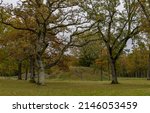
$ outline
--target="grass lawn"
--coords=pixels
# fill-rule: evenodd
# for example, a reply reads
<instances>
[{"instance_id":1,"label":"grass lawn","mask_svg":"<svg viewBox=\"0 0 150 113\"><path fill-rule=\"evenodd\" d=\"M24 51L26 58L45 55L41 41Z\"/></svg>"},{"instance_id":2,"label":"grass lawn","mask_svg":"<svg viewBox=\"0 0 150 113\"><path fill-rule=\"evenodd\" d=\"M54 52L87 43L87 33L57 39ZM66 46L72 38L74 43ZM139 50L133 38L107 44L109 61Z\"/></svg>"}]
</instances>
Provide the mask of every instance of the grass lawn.
<instances>
[{"instance_id":1,"label":"grass lawn","mask_svg":"<svg viewBox=\"0 0 150 113\"><path fill-rule=\"evenodd\" d=\"M0 95L9 96L36 96L34 95L41 96L101 96L99 95L106 96L143 96L150 96L150 81L148 81L144 79L136 79L130 78L126 79L124 78L120 78L119 80L120 84L116 85L112 85L111 86L110 81L63 81L47 80L47 82L45 86L39 86L35 84L30 83L27 81L22 80L22 81L7 79L0 79Z\"/></svg>"}]
</instances>

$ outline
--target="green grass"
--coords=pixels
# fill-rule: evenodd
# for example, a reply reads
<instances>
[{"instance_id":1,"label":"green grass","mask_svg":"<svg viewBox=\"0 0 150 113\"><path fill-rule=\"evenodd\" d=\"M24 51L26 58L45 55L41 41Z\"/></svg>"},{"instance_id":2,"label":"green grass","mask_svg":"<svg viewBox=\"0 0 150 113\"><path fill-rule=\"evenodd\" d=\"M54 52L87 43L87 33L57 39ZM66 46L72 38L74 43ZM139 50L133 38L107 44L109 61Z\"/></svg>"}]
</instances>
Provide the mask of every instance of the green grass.
<instances>
[{"instance_id":1,"label":"green grass","mask_svg":"<svg viewBox=\"0 0 150 113\"><path fill-rule=\"evenodd\" d=\"M51 96L91 96L89 95L96 96L101 96L99 95L106 96L142 96L140 95L146 96L150 96L150 81L148 81L144 79L136 79L130 78L132 79L119 79L120 84L116 85L112 85L111 86L110 81L61 81L47 80L47 82L45 86L39 86L35 84L30 83L27 81L22 81L7 79L0 79L0 95L9 96L33 96L37 95L38 96L46 96L44 95Z\"/></svg>"}]
</instances>

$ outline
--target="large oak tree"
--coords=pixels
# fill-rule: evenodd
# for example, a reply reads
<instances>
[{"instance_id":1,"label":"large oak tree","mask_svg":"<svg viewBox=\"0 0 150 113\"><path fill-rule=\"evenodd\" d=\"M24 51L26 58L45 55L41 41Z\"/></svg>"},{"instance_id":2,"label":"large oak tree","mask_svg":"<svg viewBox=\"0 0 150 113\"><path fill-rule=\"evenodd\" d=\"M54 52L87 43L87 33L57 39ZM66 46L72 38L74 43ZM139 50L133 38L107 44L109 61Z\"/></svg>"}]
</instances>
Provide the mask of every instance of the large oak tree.
<instances>
[{"instance_id":1,"label":"large oak tree","mask_svg":"<svg viewBox=\"0 0 150 113\"><path fill-rule=\"evenodd\" d=\"M35 51L35 58L38 69L38 84L44 84L44 80L45 76L44 71L44 66L43 62L42 57L45 52L47 52L50 57L53 54L56 58L56 54L57 54L57 58L50 63L49 66L45 66L50 67L57 64L61 58L61 57L70 45L72 45L72 39L75 34L78 34L77 31L79 27L78 25L83 24L87 22L82 23L82 22L81 18L78 18L79 14L78 10L74 7L74 3L70 1L66 0L45 0L47 1L41 0L26 0L22 1L20 0L15 8L11 5L1 5L1 14L0 12L1 17L0 18L2 23L9 26L13 27L15 29L19 30L23 30L31 32L36 38L34 41ZM74 31L71 31L71 26L72 26L74 25L78 26ZM66 35L61 35L66 33L70 32L70 33L67 39Z\"/></svg>"},{"instance_id":2,"label":"large oak tree","mask_svg":"<svg viewBox=\"0 0 150 113\"><path fill-rule=\"evenodd\" d=\"M130 39L135 38L133 37L139 33L139 25L137 12L139 8L138 9L137 1L135 0L125 0L122 2L119 0L85 0L87 1L81 0L83 1L79 3L82 8L83 12L84 12L88 15L85 16L90 20L91 20L91 24L93 22L97 23L93 28L99 35L100 39L102 39L105 44L108 53L111 66L112 80L112 84L118 84L116 69L116 62L124 49L125 48L128 41Z\"/></svg>"}]
</instances>

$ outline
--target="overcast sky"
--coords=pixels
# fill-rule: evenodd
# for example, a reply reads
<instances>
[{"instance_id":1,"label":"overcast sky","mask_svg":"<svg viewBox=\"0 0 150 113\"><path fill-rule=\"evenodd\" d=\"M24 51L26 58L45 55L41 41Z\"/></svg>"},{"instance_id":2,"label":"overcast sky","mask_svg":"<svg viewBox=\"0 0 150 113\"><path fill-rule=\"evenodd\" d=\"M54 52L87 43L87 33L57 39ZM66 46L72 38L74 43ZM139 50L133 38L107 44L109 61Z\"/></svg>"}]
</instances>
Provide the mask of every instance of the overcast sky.
<instances>
[{"instance_id":1,"label":"overcast sky","mask_svg":"<svg viewBox=\"0 0 150 113\"><path fill-rule=\"evenodd\" d=\"M16 4L18 0L3 0L4 3L11 3Z\"/></svg>"}]
</instances>

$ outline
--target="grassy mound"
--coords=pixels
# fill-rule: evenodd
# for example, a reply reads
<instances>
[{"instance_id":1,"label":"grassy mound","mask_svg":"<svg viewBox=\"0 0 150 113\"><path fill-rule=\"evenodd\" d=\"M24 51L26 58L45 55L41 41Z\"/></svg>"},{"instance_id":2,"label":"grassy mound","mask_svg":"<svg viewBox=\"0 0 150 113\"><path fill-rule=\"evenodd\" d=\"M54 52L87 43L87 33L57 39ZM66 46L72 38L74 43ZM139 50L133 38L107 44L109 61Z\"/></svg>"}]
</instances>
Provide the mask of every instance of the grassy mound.
<instances>
[{"instance_id":1,"label":"grassy mound","mask_svg":"<svg viewBox=\"0 0 150 113\"><path fill-rule=\"evenodd\" d=\"M97 70L93 68L85 67L70 67L70 70L65 72L61 71L57 69L53 69L52 72L49 77L50 79L61 80L76 80L91 81L97 81L102 80L100 81L110 80L110 75L108 73L104 72L103 73L102 75L100 71L101 70Z\"/></svg>"}]
</instances>

